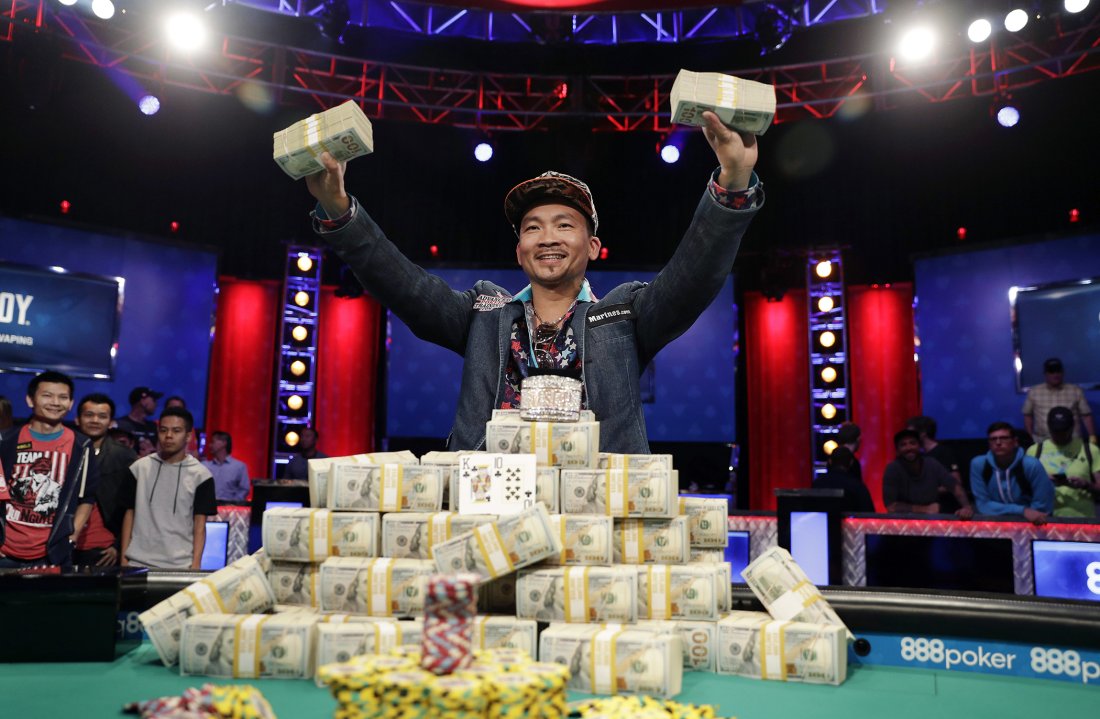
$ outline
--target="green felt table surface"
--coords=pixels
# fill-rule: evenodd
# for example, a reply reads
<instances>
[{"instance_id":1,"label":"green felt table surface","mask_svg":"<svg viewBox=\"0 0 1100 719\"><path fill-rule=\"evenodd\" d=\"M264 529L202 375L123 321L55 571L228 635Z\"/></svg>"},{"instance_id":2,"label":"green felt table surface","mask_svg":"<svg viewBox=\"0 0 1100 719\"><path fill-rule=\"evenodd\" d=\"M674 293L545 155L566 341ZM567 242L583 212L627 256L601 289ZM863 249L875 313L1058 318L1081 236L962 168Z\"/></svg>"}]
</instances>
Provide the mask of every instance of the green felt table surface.
<instances>
[{"instance_id":1,"label":"green felt table surface","mask_svg":"<svg viewBox=\"0 0 1100 719\"><path fill-rule=\"evenodd\" d=\"M679 701L715 705L719 716L735 716L744 719L888 717L892 719L956 717L974 719L985 717L1041 717L1050 712L1077 717L1096 716L1100 706L1100 687L1033 679L1012 679L975 674L883 667L859 667L850 669L848 680L839 687L763 681L698 672L685 673ZM227 680L180 676L177 669L162 666L150 644L145 644L109 663L0 664L0 717L7 719L78 717L83 718L120 717L120 706L130 701L181 693L186 687ZM327 691L305 680L238 680L260 687L280 719L331 717L336 704ZM571 700L585 697L572 693Z\"/></svg>"}]
</instances>

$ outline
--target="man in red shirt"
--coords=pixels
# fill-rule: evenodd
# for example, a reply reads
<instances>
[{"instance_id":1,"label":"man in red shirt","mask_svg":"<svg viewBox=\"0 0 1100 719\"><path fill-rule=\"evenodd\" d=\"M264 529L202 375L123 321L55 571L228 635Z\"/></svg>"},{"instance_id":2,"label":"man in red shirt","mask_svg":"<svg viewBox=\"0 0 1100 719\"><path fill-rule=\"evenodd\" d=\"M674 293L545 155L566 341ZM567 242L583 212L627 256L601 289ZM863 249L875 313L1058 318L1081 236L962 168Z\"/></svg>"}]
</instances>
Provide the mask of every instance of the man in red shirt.
<instances>
[{"instance_id":1,"label":"man in red shirt","mask_svg":"<svg viewBox=\"0 0 1100 719\"><path fill-rule=\"evenodd\" d=\"M115 404L109 396L95 392L82 398L77 406L76 424L79 429L92 440L99 476L96 498L89 518L78 538L73 558L74 563L80 565L114 566L118 564L121 532L126 509L122 497L124 485L129 479L129 466L138 459L134 450L115 441L107 435L115 413Z\"/></svg>"},{"instance_id":2,"label":"man in red shirt","mask_svg":"<svg viewBox=\"0 0 1100 719\"><path fill-rule=\"evenodd\" d=\"M28 385L26 401L31 411L30 421L17 432L10 432L0 443L0 499L4 509L1 529L0 567L17 567L71 564L73 547L80 532L91 513L98 477L90 439L65 427L61 422L73 406L73 380L60 372L47 371L35 376Z\"/></svg>"}]
</instances>

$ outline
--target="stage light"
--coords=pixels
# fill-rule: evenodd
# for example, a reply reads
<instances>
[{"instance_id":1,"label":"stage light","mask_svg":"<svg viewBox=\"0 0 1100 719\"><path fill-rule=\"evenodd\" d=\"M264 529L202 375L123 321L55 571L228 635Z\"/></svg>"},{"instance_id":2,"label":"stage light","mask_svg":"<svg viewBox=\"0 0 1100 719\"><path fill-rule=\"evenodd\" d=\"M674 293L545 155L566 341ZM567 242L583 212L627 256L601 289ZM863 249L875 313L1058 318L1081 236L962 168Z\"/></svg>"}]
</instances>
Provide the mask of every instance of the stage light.
<instances>
[{"instance_id":1,"label":"stage light","mask_svg":"<svg viewBox=\"0 0 1100 719\"><path fill-rule=\"evenodd\" d=\"M294 339L300 342L304 342L308 337L308 329L302 325L297 325L292 329L291 334Z\"/></svg>"},{"instance_id":2,"label":"stage light","mask_svg":"<svg viewBox=\"0 0 1100 719\"><path fill-rule=\"evenodd\" d=\"M1089 4L1089 0L1064 0L1064 8L1068 13L1075 14L1080 12L1087 8Z\"/></svg>"},{"instance_id":3,"label":"stage light","mask_svg":"<svg viewBox=\"0 0 1100 719\"><path fill-rule=\"evenodd\" d=\"M815 272L818 277L824 279L829 277L833 272L832 263L828 260L822 260L815 265Z\"/></svg>"},{"instance_id":4,"label":"stage light","mask_svg":"<svg viewBox=\"0 0 1100 719\"><path fill-rule=\"evenodd\" d=\"M299 377L306 373L306 367L305 363L300 360L296 360L290 364L290 370L293 375Z\"/></svg>"},{"instance_id":5,"label":"stage light","mask_svg":"<svg viewBox=\"0 0 1100 719\"><path fill-rule=\"evenodd\" d=\"M822 406L820 411L823 418L827 420L831 420L836 417L837 411L836 406L830 403L826 403L826 404Z\"/></svg>"},{"instance_id":6,"label":"stage light","mask_svg":"<svg viewBox=\"0 0 1100 719\"><path fill-rule=\"evenodd\" d=\"M300 440L300 437L298 433L294 431L289 431L285 434L284 439L285 442L288 446L292 447L296 446Z\"/></svg>"},{"instance_id":7,"label":"stage light","mask_svg":"<svg viewBox=\"0 0 1100 719\"><path fill-rule=\"evenodd\" d=\"M93 0L91 7L92 7L92 12L98 17L105 20L110 19L115 13L115 8L114 3L110 0Z\"/></svg>"},{"instance_id":8,"label":"stage light","mask_svg":"<svg viewBox=\"0 0 1100 719\"><path fill-rule=\"evenodd\" d=\"M992 32L992 24L988 19L980 18L970 24L967 31L968 38L973 42L978 43L982 42L989 38Z\"/></svg>"},{"instance_id":9,"label":"stage light","mask_svg":"<svg viewBox=\"0 0 1100 719\"><path fill-rule=\"evenodd\" d=\"M72 6L76 4L77 0L59 0L60 4L67 6Z\"/></svg>"},{"instance_id":10,"label":"stage light","mask_svg":"<svg viewBox=\"0 0 1100 719\"><path fill-rule=\"evenodd\" d=\"M291 410L296 411L300 410L304 406L304 402L303 398L299 395L295 394L290 396L287 400L287 405Z\"/></svg>"},{"instance_id":11,"label":"stage light","mask_svg":"<svg viewBox=\"0 0 1100 719\"><path fill-rule=\"evenodd\" d=\"M1002 127L1009 128L1016 126L1020 119L1020 114L1017 108L1009 104L1000 107L997 111L996 115L997 121Z\"/></svg>"},{"instance_id":12,"label":"stage light","mask_svg":"<svg viewBox=\"0 0 1100 719\"><path fill-rule=\"evenodd\" d=\"M61 214L68 214L71 208L71 203L67 200L62 200L59 205Z\"/></svg>"},{"instance_id":13,"label":"stage light","mask_svg":"<svg viewBox=\"0 0 1100 719\"><path fill-rule=\"evenodd\" d=\"M599 254L599 259L604 260L608 259L609 253L609 249L606 247L601 247Z\"/></svg>"},{"instance_id":14,"label":"stage light","mask_svg":"<svg viewBox=\"0 0 1100 719\"><path fill-rule=\"evenodd\" d=\"M660 154L661 158L665 163L672 164L678 161L680 157L680 150L675 145L667 144L661 148Z\"/></svg>"},{"instance_id":15,"label":"stage light","mask_svg":"<svg viewBox=\"0 0 1100 719\"><path fill-rule=\"evenodd\" d=\"M141 113L147 116L151 116L155 114L159 111L161 105L159 100L156 96L147 94L140 98L138 102L138 106Z\"/></svg>"},{"instance_id":16,"label":"stage light","mask_svg":"<svg viewBox=\"0 0 1100 719\"><path fill-rule=\"evenodd\" d=\"M829 348L833 347L836 342L836 337L834 333L830 331L824 331L819 337L819 341L822 347Z\"/></svg>"},{"instance_id":17,"label":"stage light","mask_svg":"<svg viewBox=\"0 0 1100 719\"><path fill-rule=\"evenodd\" d=\"M898 52L901 57L910 60L923 60L929 56L934 48L936 39L934 32L928 26L920 26L907 31L900 37Z\"/></svg>"},{"instance_id":18,"label":"stage light","mask_svg":"<svg viewBox=\"0 0 1100 719\"><path fill-rule=\"evenodd\" d=\"M169 224L169 228L171 232L175 233L179 231L180 227L180 222L172 220Z\"/></svg>"},{"instance_id":19,"label":"stage light","mask_svg":"<svg viewBox=\"0 0 1100 719\"><path fill-rule=\"evenodd\" d=\"M310 295L306 292L301 290L295 293L293 300L300 307L306 307L309 303L310 299Z\"/></svg>"},{"instance_id":20,"label":"stage light","mask_svg":"<svg viewBox=\"0 0 1100 719\"><path fill-rule=\"evenodd\" d=\"M1076 208L1074 208L1069 211L1069 223L1075 223L1079 222L1080 218L1080 211Z\"/></svg>"},{"instance_id":21,"label":"stage light","mask_svg":"<svg viewBox=\"0 0 1100 719\"><path fill-rule=\"evenodd\" d=\"M838 445L836 441L830 439L824 443L823 448L826 455L831 455L833 451L837 449Z\"/></svg>"},{"instance_id":22,"label":"stage light","mask_svg":"<svg viewBox=\"0 0 1100 719\"><path fill-rule=\"evenodd\" d=\"M755 17L754 37L761 47L761 55L778 50L783 47L790 38L793 30L793 23L790 16L774 4L768 4Z\"/></svg>"},{"instance_id":23,"label":"stage light","mask_svg":"<svg viewBox=\"0 0 1100 719\"><path fill-rule=\"evenodd\" d=\"M439 246L434 244L429 246L429 253L433 258L437 258L439 255Z\"/></svg>"},{"instance_id":24,"label":"stage light","mask_svg":"<svg viewBox=\"0 0 1100 719\"><path fill-rule=\"evenodd\" d=\"M965 240L967 236L967 228L963 226L957 227L956 233L957 239L961 241Z\"/></svg>"},{"instance_id":25,"label":"stage light","mask_svg":"<svg viewBox=\"0 0 1100 719\"><path fill-rule=\"evenodd\" d=\"M199 48L204 44L207 33L205 25L198 16L187 12L180 12L169 16L165 23L165 31L169 41L173 46L186 51L191 51Z\"/></svg>"},{"instance_id":26,"label":"stage light","mask_svg":"<svg viewBox=\"0 0 1100 719\"><path fill-rule=\"evenodd\" d=\"M566 99L568 95L568 86L566 82L561 82L553 89L553 94L557 99L562 100Z\"/></svg>"},{"instance_id":27,"label":"stage light","mask_svg":"<svg viewBox=\"0 0 1100 719\"><path fill-rule=\"evenodd\" d=\"M834 382L837 378L837 372L835 368L831 366L827 366L822 369L820 377L828 384Z\"/></svg>"},{"instance_id":28,"label":"stage light","mask_svg":"<svg viewBox=\"0 0 1100 719\"><path fill-rule=\"evenodd\" d=\"M1016 32L1023 29L1027 25L1029 18L1027 11L1019 8L1011 10L1005 17L1004 25L1007 30L1011 32Z\"/></svg>"},{"instance_id":29,"label":"stage light","mask_svg":"<svg viewBox=\"0 0 1100 719\"><path fill-rule=\"evenodd\" d=\"M493 148L488 142L482 142L477 144L474 150L475 159L482 163L489 161L493 156Z\"/></svg>"},{"instance_id":30,"label":"stage light","mask_svg":"<svg viewBox=\"0 0 1100 719\"><path fill-rule=\"evenodd\" d=\"M824 296L818 299L817 307L820 312L830 312L834 307L834 300L829 296Z\"/></svg>"},{"instance_id":31,"label":"stage light","mask_svg":"<svg viewBox=\"0 0 1100 719\"><path fill-rule=\"evenodd\" d=\"M310 271L313 266L313 260L307 255L300 255L297 260L296 265L299 270L304 273Z\"/></svg>"}]
</instances>

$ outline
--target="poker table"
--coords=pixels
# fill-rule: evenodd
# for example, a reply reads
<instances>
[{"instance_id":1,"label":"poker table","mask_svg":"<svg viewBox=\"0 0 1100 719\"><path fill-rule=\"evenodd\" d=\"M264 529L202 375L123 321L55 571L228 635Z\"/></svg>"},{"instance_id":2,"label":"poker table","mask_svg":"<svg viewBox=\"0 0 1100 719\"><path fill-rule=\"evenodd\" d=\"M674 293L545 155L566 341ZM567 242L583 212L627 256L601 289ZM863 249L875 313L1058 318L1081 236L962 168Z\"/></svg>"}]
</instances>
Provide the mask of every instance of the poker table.
<instances>
[{"instance_id":1,"label":"poker table","mask_svg":"<svg viewBox=\"0 0 1100 719\"><path fill-rule=\"evenodd\" d=\"M941 717L1040 716L1056 707L1060 715L1094 716L1100 695L1097 687L1050 680L1011 678L947 671L876 666L851 667L847 681L839 687L765 681L697 672L685 673L680 702L715 704L719 716L735 716L741 719L771 719L783 717L890 717L894 719ZM216 680L199 677L181 677L176 670L162 666L150 644L144 643L110 663L0 664L0 700L4 717L32 719L71 716L91 718L118 717L121 706L131 701L181 693L185 688ZM305 680L241 680L262 690L280 719L331 717L336 705L327 691ZM586 697L571 693L571 700Z\"/></svg>"}]
</instances>

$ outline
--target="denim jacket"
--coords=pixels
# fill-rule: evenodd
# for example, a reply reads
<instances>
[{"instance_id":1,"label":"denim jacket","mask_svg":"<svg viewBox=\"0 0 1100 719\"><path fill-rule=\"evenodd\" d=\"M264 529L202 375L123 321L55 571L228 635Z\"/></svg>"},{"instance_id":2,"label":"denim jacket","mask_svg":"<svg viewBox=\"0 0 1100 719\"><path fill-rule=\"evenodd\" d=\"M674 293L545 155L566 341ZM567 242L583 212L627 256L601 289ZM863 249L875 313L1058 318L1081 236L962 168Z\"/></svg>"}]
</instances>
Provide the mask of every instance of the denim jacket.
<instances>
[{"instance_id":1,"label":"denim jacket","mask_svg":"<svg viewBox=\"0 0 1100 719\"><path fill-rule=\"evenodd\" d=\"M718 203L708 189L701 198L691 224L670 261L651 283L631 282L617 286L597 302L579 302L570 322L582 361L582 376L590 408L600 422L600 451L623 453L649 453L639 382L640 374L661 348L684 333L714 299L732 269L740 241L748 225L763 202L762 195L751 209L733 210ZM350 267L368 292L405 322L416 336L454 351L465 358L455 421L448 443L448 450L484 450L485 426L503 396L512 325L523 313L523 304L513 301L510 291L483 280L467 291L457 291L403 256L362 208L357 208L352 220L338 229L319 233Z\"/></svg>"}]
</instances>

